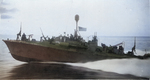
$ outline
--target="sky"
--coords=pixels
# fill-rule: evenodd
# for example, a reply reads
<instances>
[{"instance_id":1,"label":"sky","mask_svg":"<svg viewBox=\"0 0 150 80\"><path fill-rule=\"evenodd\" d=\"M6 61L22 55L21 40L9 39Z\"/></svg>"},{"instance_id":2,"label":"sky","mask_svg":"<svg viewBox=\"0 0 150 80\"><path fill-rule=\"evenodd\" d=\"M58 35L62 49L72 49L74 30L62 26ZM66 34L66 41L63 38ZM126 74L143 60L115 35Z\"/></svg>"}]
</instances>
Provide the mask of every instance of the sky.
<instances>
[{"instance_id":1,"label":"sky","mask_svg":"<svg viewBox=\"0 0 150 80\"><path fill-rule=\"evenodd\" d=\"M78 14L79 16L79 20L78 25L82 27L87 28L87 31L80 31L80 35L83 36L87 36L94 35L94 32L97 32L97 36L150 36L150 20L149 22L150 16L150 4L149 0L0 0L0 34L12 35L16 35L20 30L20 25L22 22L22 33L38 35L42 35L40 29L41 28L45 36L57 36L66 32L66 34L74 34L74 29L76 28L75 15Z\"/></svg>"}]
</instances>

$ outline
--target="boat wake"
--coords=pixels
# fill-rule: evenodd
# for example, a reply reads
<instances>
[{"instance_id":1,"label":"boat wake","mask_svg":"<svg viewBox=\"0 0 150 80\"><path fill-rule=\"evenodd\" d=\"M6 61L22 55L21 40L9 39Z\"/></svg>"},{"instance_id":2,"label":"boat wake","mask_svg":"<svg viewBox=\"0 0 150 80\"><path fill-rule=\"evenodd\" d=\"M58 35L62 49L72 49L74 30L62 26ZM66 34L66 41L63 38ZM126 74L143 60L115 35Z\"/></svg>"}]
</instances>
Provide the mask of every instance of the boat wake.
<instances>
[{"instance_id":1,"label":"boat wake","mask_svg":"<svg viewBox=\"0 0 150 80\"><path fill-rule=\"evenodd\" d=\"M150 68L149 70L150 62L150 58L145 60L136 59L132 58L133 59L113 59L101 60L92 62L82 63L65 63L73 66L77 66L84 67L92 69L105 71L108 72L113 72L121 74L129 74L141 77L145 77L150 78Z\"/></svg>"}]
</instances>

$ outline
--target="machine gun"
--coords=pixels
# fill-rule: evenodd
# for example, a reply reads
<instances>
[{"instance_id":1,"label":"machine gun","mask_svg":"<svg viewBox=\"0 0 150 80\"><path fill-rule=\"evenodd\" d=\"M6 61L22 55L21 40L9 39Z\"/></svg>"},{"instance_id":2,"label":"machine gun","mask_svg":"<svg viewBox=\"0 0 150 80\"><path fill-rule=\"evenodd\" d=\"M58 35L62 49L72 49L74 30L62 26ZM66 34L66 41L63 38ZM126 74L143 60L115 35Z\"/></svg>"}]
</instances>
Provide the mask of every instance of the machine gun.
<instances>
[{"instance_id":1,"label":"machine gun","mask_svg":"<svg viewBox=\"0 0 150 80\"><path fill-rule=\"evenodd\" d=\"M42 29L40 28L42 35L42 36L45 40L46 41L47 40L43 33Z\"/></svg>"}]
</instances>

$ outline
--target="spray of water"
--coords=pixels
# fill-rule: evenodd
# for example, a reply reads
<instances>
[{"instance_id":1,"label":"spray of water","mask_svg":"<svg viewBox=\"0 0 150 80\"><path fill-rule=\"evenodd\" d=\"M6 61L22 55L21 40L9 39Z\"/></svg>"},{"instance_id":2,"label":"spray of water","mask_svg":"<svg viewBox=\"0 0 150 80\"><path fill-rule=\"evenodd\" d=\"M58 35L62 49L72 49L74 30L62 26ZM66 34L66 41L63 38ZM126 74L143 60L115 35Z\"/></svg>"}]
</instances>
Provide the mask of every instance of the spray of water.
<instances>
[{"instance_id":1,"label":"spray of water","mask_svg":"<svg viewBox=\"0 0 150 80\"><path fill-rule=\"evenodd\" d=\"M150 78L150 67L149 69L150 63L150 59L144 60L134 59L135 58L131 59L114 59L102 60L93 62L81 63L66 63L73 66L77 66L84 67L97 70L101 70L109 72L113 72L121 74L131 74L137 76L143 77L147 77Z\"/></svg>"}]
</instances>

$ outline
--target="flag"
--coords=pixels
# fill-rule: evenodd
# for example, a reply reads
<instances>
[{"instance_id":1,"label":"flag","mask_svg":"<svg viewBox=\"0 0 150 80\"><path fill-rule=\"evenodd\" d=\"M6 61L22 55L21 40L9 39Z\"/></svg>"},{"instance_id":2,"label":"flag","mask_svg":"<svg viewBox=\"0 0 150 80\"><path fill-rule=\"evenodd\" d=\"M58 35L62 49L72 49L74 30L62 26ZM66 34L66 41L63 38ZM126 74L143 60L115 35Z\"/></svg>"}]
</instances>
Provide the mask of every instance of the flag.
<instances>
[{"instance_id":1,"label":"flag","mask_svg":"<svg viewBox=\"0 0 150 80\"><path fill-rule=\"evenodd\" d=\"M86 31L86 28L80 27L79 26L79 31Z\"/></svg>"}]
</instances>

